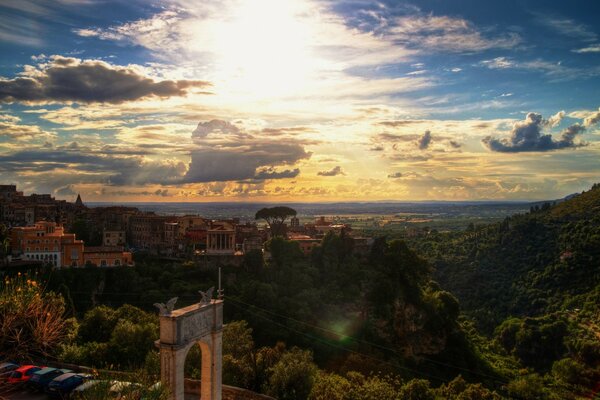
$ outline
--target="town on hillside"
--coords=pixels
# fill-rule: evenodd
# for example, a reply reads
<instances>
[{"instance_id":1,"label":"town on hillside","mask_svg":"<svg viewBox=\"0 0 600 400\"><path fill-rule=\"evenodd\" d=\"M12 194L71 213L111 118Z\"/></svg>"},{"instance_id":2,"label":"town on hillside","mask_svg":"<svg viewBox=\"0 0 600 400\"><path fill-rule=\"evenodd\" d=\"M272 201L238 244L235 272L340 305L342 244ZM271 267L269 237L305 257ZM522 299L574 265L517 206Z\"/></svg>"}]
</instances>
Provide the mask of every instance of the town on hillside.
<instances>
[{"instance_id":1,"label":"town on hillside","mask_svg":"<svg viewBox=\"0 0 600 400\"><path fill-rule=\"evenodd\" d=\"M58 267L77 267L90 266L107 267L130 266L134 264L133 252L174 259L198 261L202 266L219 262L234 265L240 265L244 255L253 251L260 251L268 258L269 254L265 250L265 244L275 233L271 223L259 224L255 221L242 221L238 218L213 220L197 215L162 215L127 206L86 207L79 194L75 203L55 199L49 194L34 194L26 195L14 185L0 185L0 224L6 228L9 239L5 262L8 266L37 264ZM308 256L329 232L344 236L351 240L353 252L359 256L367 255L373 242L372 238L356 235L349 224L341 224L323 216L318 217L309 223L301 223L293 209L288 209L289 214L279 221L276 233L298 243L300 250Z\"/></svg>"}]
</instances>

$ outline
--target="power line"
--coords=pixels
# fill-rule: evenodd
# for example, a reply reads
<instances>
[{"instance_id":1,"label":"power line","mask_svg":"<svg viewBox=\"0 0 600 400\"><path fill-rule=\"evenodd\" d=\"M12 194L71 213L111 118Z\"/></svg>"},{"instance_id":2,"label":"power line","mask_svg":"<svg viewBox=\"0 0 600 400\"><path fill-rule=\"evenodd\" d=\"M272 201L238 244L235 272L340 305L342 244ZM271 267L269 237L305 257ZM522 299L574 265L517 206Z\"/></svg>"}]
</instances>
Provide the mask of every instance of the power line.
<instances>
[{"instance_id":1,"label":"power line","mask_svg":"<svg viewBox=\"0 0 600 400\"><path fill-rule=\"evenodd\" d=\"M285 319L292 321L305 326L331 334L339 337L342 336L355 342L369 345L384 350L388 351L398 356L403 357L395 349L344 334L303 321L253 305L231 297L225 298L229 302L236 302L245 306L255 308L263 312ZM427 357L421 356L421 358L432 363L462 371L468 372L475 375L486 378L499 383L506 384L509 383L494 376L483 373L467 368L431 359ZM96 294L99 296L107 295L128 296L142 296L143 294L130 293L124 292L120 293L116 292L105 292ZM183 295L178 298L197 298L197 296L191 295ZM91 294L88 292L77 292L69 291L70 294ZM146 303L140 300L136 301L128 300L133 303L142 304Z\"/></svg>"},{"instance_id":2,"label":"power line","mask_svg":"<svg viewBox=\"0 0 600 400\"><path fill-rule=\"evenodd\" d=\"M446 378L433 375L407 367L391 363L388 361L380 359L371 355L366 354L347 348L346 347L328 342L319 337L311 335L288 326L255 312L249 311L252 314L258 317L266 320L283 328L317 341L327 346L339 349L369 358L396 368L403 369L412 373L431 378L443 382L447 380ZM241 308L241 306L233 304L236 307Z\"/></svg>"},{"instance_id":3,"label":"power line","mask_svg":"<svg viewBox=\"0 0 600 400\"><path fill-rule=\"evenodd\" d=\"M248 303L229 297L227 301L237 302L246 306L253 307L262 311L281 318L287 319L306 326L332 334L339 337L343 337L359 343L363 343L384 350L389 351L399 356L403 356L395 350L391 348L343 334L341 334L332 330L308 323L291 317L276 313ZM496 377L478 372L470 369L442 362L424 357L420 357L426 360L440 365L457 369L491 379L504 384L509 383L505 381L500 380Z\"/></svg>"}]
</instances>

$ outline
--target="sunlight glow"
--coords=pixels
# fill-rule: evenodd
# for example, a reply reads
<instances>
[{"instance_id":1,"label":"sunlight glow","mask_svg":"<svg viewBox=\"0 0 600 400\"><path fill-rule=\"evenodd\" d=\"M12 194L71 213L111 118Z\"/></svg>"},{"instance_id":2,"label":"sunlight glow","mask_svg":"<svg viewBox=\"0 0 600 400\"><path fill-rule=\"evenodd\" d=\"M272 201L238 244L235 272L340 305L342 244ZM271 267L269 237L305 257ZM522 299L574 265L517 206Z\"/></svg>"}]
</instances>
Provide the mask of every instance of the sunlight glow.
<instances>
[{"instance_id":1,"label":"sunlight glow","mask_svg":"<svg viewBox=\"0 0 600 400\"><path fill-rule=\"evenodd\" d=\"M237 4L230 17L214 27L216 66L217 74L224 82L225 87L232 92L265 97L292 95L306 85L315 71L316 59L311 55L310 42L312 34L309 24L302 23L302 14L309 11L308 7L300 0L287 1L273 0L242 0Z\"/></svg>"}]
</instances>

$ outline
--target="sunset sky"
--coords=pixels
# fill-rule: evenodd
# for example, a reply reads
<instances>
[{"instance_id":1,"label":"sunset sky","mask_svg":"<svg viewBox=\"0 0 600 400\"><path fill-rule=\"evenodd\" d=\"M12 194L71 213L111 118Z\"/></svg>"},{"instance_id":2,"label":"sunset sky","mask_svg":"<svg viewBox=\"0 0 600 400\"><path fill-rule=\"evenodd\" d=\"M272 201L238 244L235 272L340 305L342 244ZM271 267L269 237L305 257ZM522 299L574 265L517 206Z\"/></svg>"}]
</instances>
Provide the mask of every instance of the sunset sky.
<instances>
[{"instance_id":1,"label":"sunset sky","mask_svg":"<svg viewBox=\"0 0 600 400\"><path fill-rule=\"evenodd\" d=\"M24 192L51 193L58 198L73 200L79 192L85 201L298 201L552 199L589 188L600 176L600 1L372 1L246 0L164 0L1 0L0 13L0 183L16 183Z\"/></svg>"}]
</instances>

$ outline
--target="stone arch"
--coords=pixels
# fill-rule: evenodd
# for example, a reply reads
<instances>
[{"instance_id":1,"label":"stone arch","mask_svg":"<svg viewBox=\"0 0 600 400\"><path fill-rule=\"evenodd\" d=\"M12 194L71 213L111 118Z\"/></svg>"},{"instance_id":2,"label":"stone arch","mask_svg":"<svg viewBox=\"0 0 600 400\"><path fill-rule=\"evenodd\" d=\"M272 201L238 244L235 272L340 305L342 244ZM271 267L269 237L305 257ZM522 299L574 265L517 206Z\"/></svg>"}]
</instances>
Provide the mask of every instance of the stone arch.
<instances>
[{"instance_id":1,"label":"stone arch","mask_svg":"<svg viewBox=\"0 0 600 400\"><path fill-rule=\"evenodd\" d=\"M194 345L199 345L201 350L201 400L221 400L222 378L222 312L223 300L211 300L210 303L200 303L166 313L160 314L160 338L157 344L160 350L161 368L161 382L171 389L171 400L184 400L184 368L187 354Z\"/></svg>"}]
</instances>

